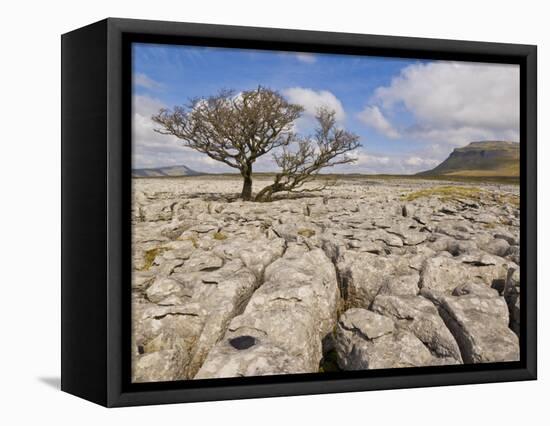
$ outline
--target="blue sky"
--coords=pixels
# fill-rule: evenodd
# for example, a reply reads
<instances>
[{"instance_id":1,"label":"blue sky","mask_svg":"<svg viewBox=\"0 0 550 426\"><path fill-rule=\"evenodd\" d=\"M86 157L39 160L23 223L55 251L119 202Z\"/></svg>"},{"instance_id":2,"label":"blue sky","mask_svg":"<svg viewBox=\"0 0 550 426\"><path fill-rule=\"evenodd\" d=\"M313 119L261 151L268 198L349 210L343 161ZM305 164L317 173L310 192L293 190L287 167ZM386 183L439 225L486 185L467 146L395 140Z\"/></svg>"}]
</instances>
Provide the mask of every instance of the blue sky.
<instances>
[{"instance_id":1,"label":"blue sky","mask_svg":"<svg viewBox=\"0 0 550 426\"><path fill-rule=\"evenodd\" d=\"M133 49L133 127L134 167L153 167L182 164L205 172L227 171L224 165L216 163L205 156L187 149L175 138L155 133L149 117L160 108L186 104L190 98L212 95L224 87L238 92L262 85L279 91L292 102L302 104L306 111L296 125L300 133L312 133L314 122L312 117L316 108L324 105L336 110L339 125L358 134L362 145L355 153L357 163L326 171L374 173L411 173L431 168L447 156L454 147L465 145L473 140L492 139L517 140L519 132L519 72L517 67L509 66L340 55L143 44L134 44ZM276 169L270 156L257 162L256 169L265 171Z\"/></svg>"}]
</instances>

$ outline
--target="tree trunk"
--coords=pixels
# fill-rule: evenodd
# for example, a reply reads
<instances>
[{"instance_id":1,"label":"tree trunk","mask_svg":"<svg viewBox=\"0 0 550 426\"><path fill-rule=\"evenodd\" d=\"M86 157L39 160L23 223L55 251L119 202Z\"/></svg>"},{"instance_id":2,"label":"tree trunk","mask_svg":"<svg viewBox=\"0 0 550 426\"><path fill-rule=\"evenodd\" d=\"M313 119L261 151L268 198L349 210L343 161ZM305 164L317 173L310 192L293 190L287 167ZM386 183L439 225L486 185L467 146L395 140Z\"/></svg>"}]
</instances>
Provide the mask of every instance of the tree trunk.
<instances>
[{"instance_id":1,"label":"tree trunk","mask_svg":"<svg viewBox=\"0 0 550 426\"><path fill-rule=\"evenodd\" d=\"M260 202L270 202L272 199L272 195L275 190L275 186L274 185L270 185L266 187L265 187L256 195L255 200L255 201Z\"/></svg>"},{"instance_id":2,"label":"tree trunk","mask_svg":"<svg viewBox=\"0 0 550 426\"><path fill-rule=\"evenodd\" d=\"M250 201L252 197L252 181L251 172L247 173L248 174L243 175L243 186L242 190L241 197L243 201Z\"/></svg>"}]
</instances>

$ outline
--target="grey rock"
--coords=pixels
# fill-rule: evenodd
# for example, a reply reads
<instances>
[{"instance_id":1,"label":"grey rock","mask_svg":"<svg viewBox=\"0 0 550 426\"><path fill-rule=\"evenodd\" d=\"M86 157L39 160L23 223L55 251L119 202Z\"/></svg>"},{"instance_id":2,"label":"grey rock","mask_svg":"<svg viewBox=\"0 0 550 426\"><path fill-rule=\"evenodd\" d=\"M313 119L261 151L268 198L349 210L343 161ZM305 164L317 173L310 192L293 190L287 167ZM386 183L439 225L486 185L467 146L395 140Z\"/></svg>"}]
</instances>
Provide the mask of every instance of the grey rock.
<instances>
[{"instance_id":1,"label":"grey rock","mask_svg":"<svg viewBox=\"0 0 550 426\"><path fill-rule=\"evenodd\" d=\"M263 238L259 238L252 240L241 237L229 238L218 245L213 249L213 253L217 255L221 258L232 259L239 259L251 270L259 277L264 273L265 267L278 258L282 256L285 248L285 240L278 238L273 239Z\"/></svg>"},{"instance_id":2,"label":"grey rock","mask_svg":"<svg viewBox=\"0 0 550 426\"><path fill-rule=\"evenodd\" d=\"M211 270L223 267L223 259L211 252L199 250L195 250L191 256L186 260L180 268L177 268L176 272L186 273Z\"/></svg>"},{"instance_id":3,"label":"grey rock","mask_svg":"<svg viewBox=\"0 0 550 426\"><path fill-rule=\"evenodd\" d=\"M371 340L393 332L394 328L394 324L392 320L388 318L367 310L359 308L354 308L346 311L345 315L340 318L341 325L347 330L355 331L362 335L367 339Z\"/></svg>"},{"instance_id":4,"label":"grey rock","mask_svg":"<svg viewBox=\"0 0 550 426\"><path fill-rule=\"evenodd\" d=\"M418 294L419 290L418 284L420 277L418 273L414 272L408 275L391 276L386 278L378 293L380 295L396 295L403 296L408 295L412 296Z\"/></svg>"},{"instance_id":5,"label":"grey rock","mask_svg":"<svg viewBox=\"0 0 550 426\"><path fill-rule=\"evenodd\" d=\"M133 381L138 383L141 382L151 382L166 381L183 380L187 378L182 368L185 362L184 352L177 350L167 349L160 351L154 352L138 356L134 358L132 370L133 374Z\"/></svg>"},{"instance_id":6,"label":"grey rock","mask_svg":"<svg viewBox=\"0 0 550 426\"><path fill-rule=\"evenodd\" d=\"M481 253L473 255L465 255L457 257L451 257L439 255L433 258L427 259L423 266L421 273L420 287L440 292L445 292L450 293L457 287L464 284L473 283L478 283L492 286L496 280L504 280L506 276L508 266L507 262L500 258L486 254Z\"/></svg>"},{"instance_id":7,"label":"grey rock","mask_svg":"<svg viewBox=\"0 0 550 426\"><path fill-rule=\"evenodd\" d=\"M172 208L175 203L171 201L169 202L160 202L148 204L140 207L140 211L139 216L145 221L169 221L172 217Z\"/></svg>"},{"instance_id":8,"label":"grey rock","mask_svg":"<svg viewBox=\"0 0 550 426\"><path fill-rule=\"evenodd\" d=\"M179 282L174 279L166 277L158 277L154 282L146 291L147 298L152 302L158 303L170 296L183 297L191 297L185 290L185 286L184 288Z\"/></svg>"},{"instance_id":9,"label":"grey rock","mask_svg":"<svg viewBox=\"0 0 550 426\"><path fill-rule=\"evenodd\" d=\"M482 249L486 251L491 254L502 257L506 256L509 250L510 246L508 242L503 239L493 239L492 241L482 247Z\"/></svg>"},{"instance_id":10,"label":"grey rock","mask_svg":"<svg viewBox=\"0 0 550 426\"><path fill-rule=\"evenodd\" d=\"M454 338L439 315L437 309L432 302L421 296L402 296L378 295L375 299L372 306L372 310L382 315L392 318L399 327L411 332L428 347L433 354L441 358L451 358L460 363L462 360L459 347Z\"/></svg>"},{"instance_id":11,"label":"grey rock","mask_svg":"<svg viewBox=\"0 0 550 426\"><path fill-rule=\"evenodd\" d=\"M213 348L201 369L196 374L195 379L202 379L249 376L275 375L280 374L296 374L304 372L306 368L303 364L301 359L287 354L284 350L273 344L262 336L245 334L234 337L226 337Z\"/></svg>"},{"instance_id":12,"label":"grey rock","mask_svg":"<svg viewBox=\"0 0 550 426\"><path fill-rule=\"evenodd\" d=\"M519 360L519 344L517 336L508 327L508 308L503 297L482 297L472 294L461 296L450 296L444 295L440 297L439 302L440 314L449 329L454 336L461 350L462 357L465 363L477 363L515 361Z\"/></svg>"},{"instance_id":13,"label":"grey rock","mask_svg":"<svg viewBox=\"0 0 550 426\"><path fill-rule=\"evenodd\" d=\"M267 267L264 274L264 283L253 295L242 314L233 318L224 337L209 354L196 377L237 377L249 362L258 375L269 374L284 374L289 371L305 373L317 371L322 354L322 340L334 328L338 298L338 288L334 266L321 249L308 250L302 246L294 245L288 247L286 254ZM231 347L231 341L247 340L247 335L259 343L243 349ZM267 352L273 353L276 358L270 363L264 361ZM240 354L235 356L235 350Z\"/></svg>"},{"instance_id":14,"label":"grey rock","mask_svg":"<svg viewBox=\"0 0 550 426\"><path fill-rule=\"evenodd\" d=\"M376 296L388 277L392 276L395 268L394 263L390 258L368 253L359 253L347 251L338 259L337 266L341 277L344 296L346 299L348 306L368 308Z\"/></svg>"},{"instance_id":15,"label":"grey rock","mask_svg":"<svg viewBox=\"0 0 550 426\"><path fill-rule=\"evenodd\" d=\"M502 231L497 232L499 233L494 234L494 238L496 239L500 239L504 240L510 245L519 245L519 238L515 235L510 232Z\"/></svg>"},{"instance_id":16,"label":"grey rock","mask_svg":"<svg viewBox=\"0 0 550 426\"><path fill-rule=\"evenodd\" d=\"M361 309L351 311L354 320L347 318L349 310L345 312L340 318L336 327L335 336L335 348L339 367L344 370L360 370L390 368L398 368L430 365L434 364L434 358L418 338L406 330L398 329L375 338L370 339L355 326L356 322L372 322L374 318L378 317L377 324L386 324L389 318ZM362 313L364 317L363 321L358 318Z\"/></svg>"}]
</instances>

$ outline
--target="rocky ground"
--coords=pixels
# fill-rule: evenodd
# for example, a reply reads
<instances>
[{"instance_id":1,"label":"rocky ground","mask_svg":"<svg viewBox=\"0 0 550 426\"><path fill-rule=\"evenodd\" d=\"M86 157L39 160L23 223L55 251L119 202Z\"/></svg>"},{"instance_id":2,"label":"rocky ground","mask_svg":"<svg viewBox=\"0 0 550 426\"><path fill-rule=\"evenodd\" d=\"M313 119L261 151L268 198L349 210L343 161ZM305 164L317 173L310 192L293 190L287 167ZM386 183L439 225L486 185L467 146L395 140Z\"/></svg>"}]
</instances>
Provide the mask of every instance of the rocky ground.
<instances>
[{"instance_id":1,"label":"rocky ground","mask_svg":"<svg viewBox=\"0 0 550 426\"><path fill-rule=\"evenodd\" d=\"M268 203L242 202L236 198L241 186L240 178L222 177L153 178L134 179L133 238L133 380L139 382L421 366L510 361L519 360L519 224L518 187L494 184L462 184L413 179L339 178L335 184L323 190ZM270 182L265 179L255 181L255 191Z\"/></svg>"}]
</instances>

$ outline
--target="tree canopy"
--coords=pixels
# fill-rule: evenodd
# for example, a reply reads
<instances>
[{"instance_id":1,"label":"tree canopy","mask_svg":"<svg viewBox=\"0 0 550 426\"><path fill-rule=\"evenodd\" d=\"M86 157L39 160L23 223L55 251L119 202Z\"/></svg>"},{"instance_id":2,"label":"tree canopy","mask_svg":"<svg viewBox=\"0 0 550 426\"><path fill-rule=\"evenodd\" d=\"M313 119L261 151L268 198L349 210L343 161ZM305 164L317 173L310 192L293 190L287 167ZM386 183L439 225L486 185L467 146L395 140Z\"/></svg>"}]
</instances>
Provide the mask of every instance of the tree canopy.
<instances>
[{"instance_id":1,"label":"tree canopy","mask_svg":"<svg viewBox=\"0 0 550 426\"><path fill-rule=\"evenodd\" d=\"M347 154L360 146L358 136L336 126L335 112L323 107L319 108L316 117L318 126L313 136L305 137L297 135L294 131L294 124L304 110L302 106L290 103L278 92L258 85L256 89L237 93L231 90L223 90L213 96L192 99L187 106L176 106L172 110L162 109L151 118L158 126L155 131L162 134L174 136L182 140L184 145L238 170L243 178L241 197L244 201L252 199L252 180L253 164L259 157L271 152L280 171L275 175L274 183L262 189L255 197L255 201L269 201L275 193L285 191L295 191L314 178L324 168L356 161Z\"/></svg>"},{"instance_id":2,"label":"tree canopy","mask_svg":"<svg viewBox=\"0 0 550 426\"><path fill-rule=\"evenodd\" d=\"M187 107L178 106L171 110L163 109L152 117L153 121L161 126L155 130L160 133L175 136L184 141L184 145L240 171L244 181L241 195L244 200L250 200L252 193L252 177L253 165L257 158L268 153L274 149L288 145L296 136L292 131L294 121L299 117L303 110L302 106L290 103L276 91L259 86L257 89L238 93L230 90L224 90L214 96L193 99Z\"/></svg>"}]
</instances>

